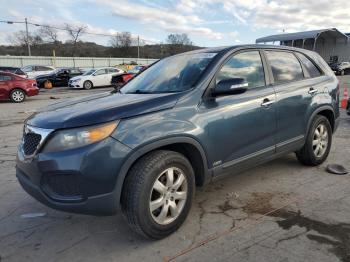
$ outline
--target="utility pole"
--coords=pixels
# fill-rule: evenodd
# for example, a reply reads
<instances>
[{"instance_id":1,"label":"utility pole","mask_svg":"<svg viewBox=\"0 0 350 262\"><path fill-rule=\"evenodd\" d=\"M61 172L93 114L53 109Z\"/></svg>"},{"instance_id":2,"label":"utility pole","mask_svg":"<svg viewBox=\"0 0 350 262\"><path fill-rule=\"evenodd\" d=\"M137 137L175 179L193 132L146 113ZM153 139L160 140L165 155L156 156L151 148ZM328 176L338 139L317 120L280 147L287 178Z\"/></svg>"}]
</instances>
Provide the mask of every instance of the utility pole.
<instances>
[{"instance_id":1,"label":"utility pole","mask_svg":"<svg viewBox=\"0 0 350 262\"><path fill-rule=\"evenodd\" d=\"M27 18L25 18L26 32L27 45L28 49L28 55L31 56L31 52L29 40L28 24Z\"/></svg>"},{"instance_id":2,"label":"utility pole","mask_svg":"<svg viewBox=\"0 0 350 262\"><path fill-rule=\"evenodd\" d=\"M138 52L138 58L139 60L140 52L140 42L139 35L137 41L138 39L138 50L137 48Z\"/></svg>"}]
</instances>

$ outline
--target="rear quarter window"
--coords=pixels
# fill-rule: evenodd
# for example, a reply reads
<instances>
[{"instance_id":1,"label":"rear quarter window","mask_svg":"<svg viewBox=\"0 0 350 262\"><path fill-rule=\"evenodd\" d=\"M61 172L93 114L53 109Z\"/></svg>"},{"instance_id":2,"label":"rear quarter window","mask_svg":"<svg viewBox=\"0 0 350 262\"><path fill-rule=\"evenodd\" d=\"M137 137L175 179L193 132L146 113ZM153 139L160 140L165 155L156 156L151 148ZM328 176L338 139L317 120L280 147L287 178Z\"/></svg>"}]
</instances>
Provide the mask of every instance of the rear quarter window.
<instances>
[{"instance_id":1,"label":"rear quarter window","mask_svg":"<svg viewBox=\"0 0 350 262\"><path fill-rule=\"evenodd\" d=\"M304 78L304 76L301 65L299 61L294 54L290 52L278 51L265 51L267 59L271 68L274 79L275 84L283 83L300 80Z\"/></svg>"},{"instance_id":2,"label":"rear quarter window","mask_svg":"<svg viewBox=\"0 0 350 262\"><path fill-rule=\"evenodd\" d=\"M320 76L323 74L317 66L308 58L304 55L300 53L296 53L296 54L300 60L303 65L306 69L309 74L310 77L313 78Z\"/></svg>"}]
</instances>

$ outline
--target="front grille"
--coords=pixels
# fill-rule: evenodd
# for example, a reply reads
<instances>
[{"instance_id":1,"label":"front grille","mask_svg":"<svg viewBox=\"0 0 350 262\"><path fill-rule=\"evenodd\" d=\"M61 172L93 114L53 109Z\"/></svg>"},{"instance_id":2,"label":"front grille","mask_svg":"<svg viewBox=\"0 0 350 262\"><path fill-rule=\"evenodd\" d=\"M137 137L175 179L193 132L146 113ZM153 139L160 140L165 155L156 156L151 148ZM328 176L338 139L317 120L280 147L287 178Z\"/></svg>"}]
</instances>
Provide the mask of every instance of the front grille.
<instances>
[{"instance_id":1,"label":"front grille","mask_svg":"<svg viewBox=\"0 0 350 262\"><path fill-rule=\"evenodd\" d=\"M41 140L41 136L40 134L30 133L26 133L28 134L24 134L24 137L23 150L26 156L27 155L32 155L36 150Z\"/></svg>"}]
</instances>

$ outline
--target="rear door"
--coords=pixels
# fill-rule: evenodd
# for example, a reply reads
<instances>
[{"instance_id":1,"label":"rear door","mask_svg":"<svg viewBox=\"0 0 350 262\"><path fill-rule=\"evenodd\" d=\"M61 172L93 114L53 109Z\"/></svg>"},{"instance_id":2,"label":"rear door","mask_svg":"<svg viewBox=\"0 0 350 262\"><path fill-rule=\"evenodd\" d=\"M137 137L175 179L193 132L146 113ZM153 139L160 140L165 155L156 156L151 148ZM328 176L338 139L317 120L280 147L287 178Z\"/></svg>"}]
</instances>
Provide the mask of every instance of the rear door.
<instances>
[{"instance_id":1,"label":"rear door","mask_svg":"<svg viewBox=\"0 0 350 262\"><path fill-rule=\"evenodd\" d=\"M277 124L276 147L277 152L288 150L294 150L299 148L304 142L306 131L308 116L312 101L313 96L317 94L317 90L312 86L312 82L305 73L301 64L295 53L287 50L267 50L264 52L272 78L272 84L276 94L276 112Z\"/></svg>"}]
</instances>

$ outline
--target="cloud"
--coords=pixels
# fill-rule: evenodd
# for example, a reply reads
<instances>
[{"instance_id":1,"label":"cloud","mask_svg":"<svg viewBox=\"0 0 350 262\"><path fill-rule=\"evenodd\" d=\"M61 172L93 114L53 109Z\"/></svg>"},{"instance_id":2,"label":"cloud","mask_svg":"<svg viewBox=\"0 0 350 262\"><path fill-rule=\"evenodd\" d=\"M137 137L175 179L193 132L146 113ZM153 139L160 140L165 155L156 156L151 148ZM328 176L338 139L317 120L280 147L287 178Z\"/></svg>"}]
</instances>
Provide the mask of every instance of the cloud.
<instances>
[{"instance_id":1,"label":"cloud","mask_svg":"<svg viewBox=\"0 0 350 262\"><path fill-rule=\"evenodd\" d=\"M112 8L112 13L116 16L138 21L149 26L160 28L170 33L187 33L211 39L221 39L223 35L219 32L217 32L210 28L201 25L207 22L198 16L200 15L186 14L186 12L192 12L191 5L192 7L192 2L189 0L182 8L178 6L178 8L171 8L148 6L127 2L122 2L118 1L118 3L107 0L100 0L99 2ZM194 8L196 3L193 2L193 6Z\"/></svg>"}]
</instances>

